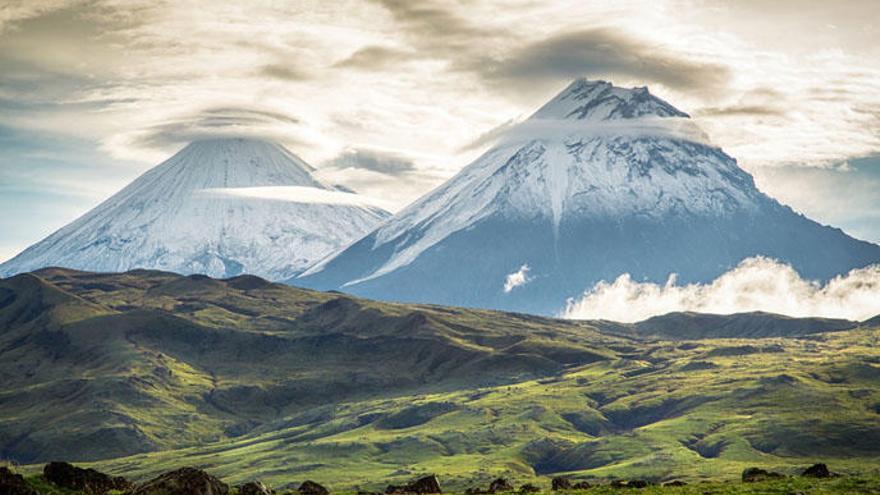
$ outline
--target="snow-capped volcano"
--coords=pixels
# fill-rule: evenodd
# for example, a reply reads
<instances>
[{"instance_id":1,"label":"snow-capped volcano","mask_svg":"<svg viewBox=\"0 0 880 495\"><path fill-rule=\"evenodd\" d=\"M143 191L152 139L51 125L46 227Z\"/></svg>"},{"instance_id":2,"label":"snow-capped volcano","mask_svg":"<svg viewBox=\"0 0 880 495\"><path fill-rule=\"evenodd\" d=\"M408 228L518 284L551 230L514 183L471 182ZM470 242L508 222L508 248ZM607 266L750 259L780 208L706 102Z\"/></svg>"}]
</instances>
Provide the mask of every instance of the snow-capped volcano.
<instances>
[{"instance_id":1,"label":"snow-capped volcano","mask_svg":"<svg viewBox=\"0 0 880 495\"><path fill-rule=\"evenodd\" d=\"M373 298L484 307L551 314L561 311L567 300L598 282L629 272L635 280L664 281L674 272L683 283L711 280L749 256L766 255L792 264L806 277L824 279L880 260L880 246L852 239L837 229L822 226L798 214L757 190L752 177L738 166L735 160L710 143L685 114L643 88L625 89L604 82L579 79L506 135L490 150L438 188L403 210L369 235L333 257L314 266L290 283L325 289L333 288Z\"/></svg>"},{"instance_id":2,"label":"snow-capped volcano","mask_svg":"<svg viewBox=\"0 0 880 495\"><path fill-rule=\"evenodd\" d=\"M150 170L92 210L0 266L0 275L4 276L48 266L57 266L96 271L123 271L135 268L147 268L224 277L248 273L278 280L294 276L310 264L353 241L378 225L389 214L382 209L363 202L357 195L338 190L315 179L312 167L283 147L275 143L252 139L228 138L193 142L166 161Z\"/></svg>"}]
</instances>

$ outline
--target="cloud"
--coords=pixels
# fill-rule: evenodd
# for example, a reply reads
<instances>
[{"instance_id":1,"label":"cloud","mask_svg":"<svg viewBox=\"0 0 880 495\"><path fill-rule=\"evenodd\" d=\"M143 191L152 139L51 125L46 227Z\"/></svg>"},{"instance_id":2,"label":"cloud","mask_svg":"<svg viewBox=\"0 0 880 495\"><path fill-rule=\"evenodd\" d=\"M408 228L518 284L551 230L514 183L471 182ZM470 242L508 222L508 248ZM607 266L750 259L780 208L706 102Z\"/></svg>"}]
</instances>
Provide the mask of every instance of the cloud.
<instances>
[{"instance_id":1,"label":"cloud","mask_svg":"<svg viewBox=\"0 0 880 495\"><path fill-rule=\"evenodd\" d=\"M263 66L259 69L259 73L266 76L286 81L299 81L308 79L310 77L307 72L299 68L282 64L269 64Z\"/></svg>"},{"instance_id":2,"label":"cloud","mask_svg":"<svg viewBox=\"0 0 880 495\"><path fill-rule=\"evenodd\" d=\"M465 49L472 49L468 41L482 37L493 36L495 31L473 23L466 17L458 14L448 7L449 3L426 0L375 0L385 7L392 14L394 18L412 33L422 48L427 51L446 51L458 48Z\"/></svg>"},{"instance_id":3,"label":"cloud","mask_svg":"<svg viewBox=\"0 0 880 495\"><path fill-rule=\"evenodd\" d=\"M566 119L541 119L533 118L514 125L502 125L482 135L476 140L466 145L465 149L475 149L490 144L496 143L501 145L518 144L535 140L558 140L574 137L581 139L595 137L628 137L632 138L653 137L682 140L705 144L711 144L708 136L690 119L670 117L666 118L650 117L602 121L593 121Z\"/></svg>"},{"instance_id":4,"label":"cloud","mask_svg":"<svg viewBox=\"0 0 880 495\"><path fill-rule=\"evenodd\" d=\"M524 285L532 280L528 275L530 268L527 264L523 264L518 271L508 274L506 277L503 289L505 293L510 293L515 288Z\"/></svg>"},{"instance_id":5,"label":"cloud","mask_svg":"<svg viewBox=\"0 0 880 495\"><path fill-rule=\"evenodd\" d=\"M48 12L68 7L82 2L82 0L11 0L0 9L0 34L7 29L14 28L17 23L29 19L38 17Z\"/></svg>"},{"instance_id":6,"label":"cloud","mask_svg":"<svg viewBox=\"0 0 880 495\"><path fill-rule=\"evenodd\" d=\"M129 136L128 144L139 147L159 149L190 142L195 140L219 137L251 137L288 141L295 140L296 136L293 132L300 124L299 119L276 111L256 108L222 106L205 109L196 113L174 118L162 123L150 126Z\"/></svg>"},{"instance_id":7,"label":"cloud","mask_svg":"<svg viewBox=\"0 0 880 495\"><path fill-rule=\"evenodd\" d=\"M339 67L348 67L372 70L387 68L395 65L400 62L410 59L413 54L406 51L375 45L371 45L358 50L347 58L333 65Z\"/></svg>"},{"instance_id":8,"label":"cloud","mask_svg":"<svg viewBox=\"0 0 880 495\"><path fill-rule=\"evenodd\" d=\"M847 274L834 278L824 285L803 279L791 266L763 257L745 259L735 268L707 284L677 285L673 275L665 285L635 282L628 274L621 275L613 282L600 282L577 300L569 300L562 316L575 319L605 319L623 322L634 322L670 312L689 311L722 314L757 311L763 311L798 317L812 316L848 319L862 321L880 313L880 264L853 270Z\"/></svg>"},{"instance_id":9,"label":"cloud","mask_svg":"<svg viewBox=\"0 0 880 495\"><path fill-rule=\"evenodd\" d=\"M417 166L410 160L394 153L380 151L367 149L346 149L336 157L327 163L327 165L341 169L351 168L369 170L388 175L399 175L415 171Z\"/></svg>"},{"instance_id":10,"label":"cloud","mask_svg":"<svg viewBox=\"0 0 880 495\"><path fill-rule=\"evenodd\" d=\"M245 198L311 204L343 205L373 207L387 209L388 203L379 199L339 190L330 190L312 187L294 186L264 186L262 187L221 188L211 188L199 190L198 194L209 197Z\"/></svg>"},{"instance_id":11,"label":"cloud","mask_svg":"<svg viewBox=\"0 0 880 495\"><path fill-rule=\"evenodd\" d=\"M735 103L719 106L707 106L696 109L692 114L696 117L754 117L758 118L769 117L785 117L791 104L786 96L773 88L760 87L744 92Z\"/></svg>"},{"instance_id":12,"label":"cloud","mask_svg":"<svg viewBox=\"0 0 880 495\"><path fill-rule=\"evenodd\" d=\"M646 81L654 81L679 90L716 91L724 87L730 77L730 69L720 64L693 60L658 47L616 29L604 28L589 29L555 34L547 38L524 46L495 61L480 61L474 69L488 79L518 88L524 88L539 82L552 82L584 76L630 78Z\"/></svg>"}]
</instances>

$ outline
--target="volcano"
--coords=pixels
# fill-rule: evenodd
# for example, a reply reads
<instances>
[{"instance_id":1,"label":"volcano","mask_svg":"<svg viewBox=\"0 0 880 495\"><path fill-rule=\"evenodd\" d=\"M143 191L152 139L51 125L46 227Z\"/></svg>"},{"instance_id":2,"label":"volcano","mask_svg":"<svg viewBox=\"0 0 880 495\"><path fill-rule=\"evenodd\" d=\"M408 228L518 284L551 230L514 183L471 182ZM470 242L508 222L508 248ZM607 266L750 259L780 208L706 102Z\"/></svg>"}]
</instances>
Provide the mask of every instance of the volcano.
<instances>
[{"instance_id":1,"label":"volcano","mask_svg":"<svg viewBox=\"0 0 880 495\"><path fill-rule=\"evenodd\" d=\"M138 268L157 269L186 274L198 273L218 277L230 277L245 273L276 280L292 277L323 257L366 234L388 216L387 212L354 194L320 182L313 175L314 169L278 143L254 139L224 138L192 142L166 161L146 172L120 191L84 215L0 266L0 277L50 266L105 272L118 272Z\"/></svg>"},{"instance_id":2,"label":"volcano","mask_svg":"<svg viewBox=\"0 0 880 495\"><path fill-rule=\"evenodd\" d=\"M761 255L789 263L804 277L821 281L880 260L880 246L854 239L838 229L816 223L759 191L752 177L699 130L686 114L642 88L619 88L607 82L579 79L500 139L491 149L436 189L397 214L361 240L287 282L318 289L336 289L371 298L489 308L544 314L558 314L569 300L601 280L610 281L627 272L638 281L665 282L672 273L683 283L710 281L748 257Z\"/></svg>"}]
</instances>

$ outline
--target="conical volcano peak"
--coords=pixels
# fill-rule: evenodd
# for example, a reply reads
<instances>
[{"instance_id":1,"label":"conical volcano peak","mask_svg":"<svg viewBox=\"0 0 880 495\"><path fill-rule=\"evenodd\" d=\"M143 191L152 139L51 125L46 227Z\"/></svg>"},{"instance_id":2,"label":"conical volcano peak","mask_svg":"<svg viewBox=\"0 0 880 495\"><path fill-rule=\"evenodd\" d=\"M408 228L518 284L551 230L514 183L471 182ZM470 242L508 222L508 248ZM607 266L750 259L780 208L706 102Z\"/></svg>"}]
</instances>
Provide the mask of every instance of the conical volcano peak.
<instances>
[{"instance_id":1,"label":"conical volcano peak","mask_svg":"<svg viewBox=\"0 0 880 495\"><path fill-rule=\"evenodd\" d=\"M647 87L626 88L618 87L606 81L580 78L574 81L554 98L538 110L532 117L536 119L568 119L601 121L645 117L689 117L687 114L677 109L665 101L651 94Z\"/></svg>"},{"instance_id":2,"label":"conical volcano peak","mask_svg":"<svg viewBox=\"0 0 880 495\"><path fill-rule=\"evenodd\" d=\"M225 187L296 186L328 188L313 177L314 168L280 144L268 140L238 137L204 138L191 142L155 169L156 173L174 175L176 186L185 189L195 189Z\"/></svg>"},{"instance_id":3,"label":"conical volcano peak","mask_svg":"<svg viewBox=\"0 0 880 495\"><path fill-rule=\"evenodd\" d=\"M48 266L57 266L101 272L111 272L142 268L228 277L246 273L273 279L286 279L368 232L388 215L383 210L354 201L313 177L310 166L282 145L266 140L242 138L200 139L187 145L166 161L149 170L92 210L0 266L0 277Z\"/></svg>"}]
</instances>

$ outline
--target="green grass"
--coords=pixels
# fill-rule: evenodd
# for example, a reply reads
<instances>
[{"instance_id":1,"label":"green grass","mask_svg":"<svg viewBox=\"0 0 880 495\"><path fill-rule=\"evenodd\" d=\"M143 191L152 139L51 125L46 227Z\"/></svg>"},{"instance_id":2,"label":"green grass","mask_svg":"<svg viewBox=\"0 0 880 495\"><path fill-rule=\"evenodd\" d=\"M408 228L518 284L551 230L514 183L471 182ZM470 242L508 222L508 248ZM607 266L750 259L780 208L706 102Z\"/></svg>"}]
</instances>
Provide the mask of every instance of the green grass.
<instances>
[{"instance_id":1,"label":"green grass","mask_svg":"<svg viewBox=\"0 0 880 495\"><path fill-rule=\"evenodd\" d=\"M484 485L497 476L548 486L550 477L562 475L604 483L612 479L687 480L690 487L665 492L753 493L762 486L735 483L744 468L756 466L791 475L818 461L850 476L817 484L808 490L838 489L862 476L874 484L880 464L880 330L867 328L796 338L723 339L677 342L610 335L589 324L456 308L387 304L272 285L244 290L225 282L160 274L86 275L63 271L44 274L54 296L95 314L50 325L43 320L0 327L0 348L8 347L0 371L9 381L0 390L0 444L9 452L31 457L26 471L35 474L49 458L84 462L103 471L140 480L184 466L202 467L233 485L257 478L280 488L311 478L337 491L358 487L375 490L433 472L452 490ZM800 491L784 483L815 483L809 480L792 479L768 484L768 490Z\"/></svg>"},{"instance_id":2,"label":"green grass","mask_svg":"<svg viewBox=\"0 0 880 495\"><path fill-rule=\"evenodd\" d=\"M876 331L853 331L834 334L821 343L801 340L781 341L787 352L706 359L711 349L736 343L728 341L708 341L685 351L665 343L656 343L651 354L656 363L638 360L600 362L573 368L551 379L528 380L514 384L405 397L338 403L319 423L290 426L213 445L148 454L98 463L98 467L116 473L130 473L139 479L184 463L206 468L234 483L259 478L279 486L312 478L340 490L356 486L376 489L426 473L438 473L452 487L461 489L473 483L485 483L499 475L523 482L563 474L585 479L644 478L656 480L683 479L696 483L706 480L736 480L745 467L760 466L792 475L813 462L828 462L837 472L870 474L877 471L880 461L877 444L878 414L873 408L880 398L874 367ZM688 361L711 360L718 368L679 372ZM425 404L440 404L439 414L418 416ZM418 424L398 429L398 418L416 416ZM372 416L379 419L363 425Z\"/></svg>"}]
</instances>

